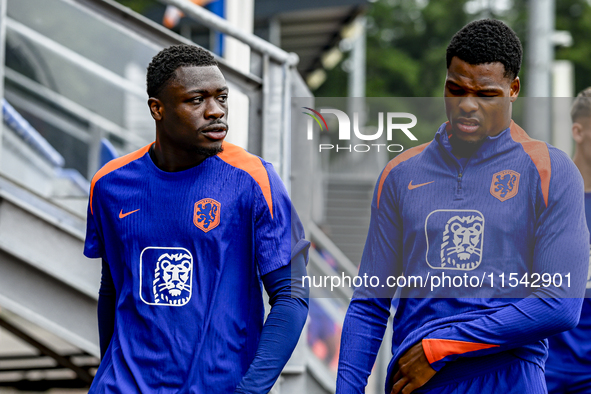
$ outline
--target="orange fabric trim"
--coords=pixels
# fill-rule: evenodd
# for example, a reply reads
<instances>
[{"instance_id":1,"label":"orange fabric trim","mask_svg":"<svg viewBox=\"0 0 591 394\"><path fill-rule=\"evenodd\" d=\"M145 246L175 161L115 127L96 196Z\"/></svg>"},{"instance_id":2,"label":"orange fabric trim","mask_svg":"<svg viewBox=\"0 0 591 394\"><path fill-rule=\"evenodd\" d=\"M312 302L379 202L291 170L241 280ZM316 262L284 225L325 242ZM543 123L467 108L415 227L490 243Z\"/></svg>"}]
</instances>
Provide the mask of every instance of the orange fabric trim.
<instances>
[{"instance_id":1,"label":"orange fabric trim","mask_svg":"<svg viewBox=\"0 0 591 394\"><path fill-rule=\"evenodd\" d=\"M273 216L273 207L272 196L269 177L266 169L258 157L249 153L242 148L226 142L223 142L223 152L217 155L218 157L228 164L245 171L251 175L261 188L264 197L268 205L272 218Z\"/></svg>"},{"instance_id":2,"label":"orange fabric trim","mask_svg":"<svg viewBox=\"0 0 591 394\"><path fill-rule=\"evenodd\" d=\"M423 151L427 146L431 142L428 142L412 148L408 150L401 153L389 162L382 173L378 186L377 203L378 210L379 208L380 199L383 185L390 171L395 167L402 162L407 160L417 155Z\"/></svg>"},{"instance_id":3,"label":"orange fabric trim","mask_svg":"<svg viewBox=\"0 0 591 394\"><path fill-rule=\"evenodd\" d=\"M144 155L148 151L150 147L153 143L152 143L138 150L118 158L110 161L97 172L94 176L91 183L90 194L90 202L91 214L93 214L93 193L94 187L97 181L104 176L111 172L120 168L133 161L138 159Z\"/></svg>"},{"instance_id":4,"label":"orange fabric trim","mask_svg":"<svg viewBox=\"0 0 591 394\"><path fill-rule=\"evenodd\" d=\"M450 355L460 354L497 347L500 345L485 344L453 340L437 339L423 339L422 342L424 352L430 364L432 364Z\"/></svg>"},{"instance_id":5,"label":"orange fabric trim","mask_svg":"<svg viewBox=\"0 0 591 394\"><path fill-rule=\"evenodd\" d=\"M522 144L522 146L525 151L530 157L537 169L541 179L541 185L544 201L547 208L548 205L549 188L551 176L551 164L548 147L544 142L535 140L529 137L524 130L513 121L511 121L510 130L511 136L514 141Z\"/></svg>"}]
</instances>

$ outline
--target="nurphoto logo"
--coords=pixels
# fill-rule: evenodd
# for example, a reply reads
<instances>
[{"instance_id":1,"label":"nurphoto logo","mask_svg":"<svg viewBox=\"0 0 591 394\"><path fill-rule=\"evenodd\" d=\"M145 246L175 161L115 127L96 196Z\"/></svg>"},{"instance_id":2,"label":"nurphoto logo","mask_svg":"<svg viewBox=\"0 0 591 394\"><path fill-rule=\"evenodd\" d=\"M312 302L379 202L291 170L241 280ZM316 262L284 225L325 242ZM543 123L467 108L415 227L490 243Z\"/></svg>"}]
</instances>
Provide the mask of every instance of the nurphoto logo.
<instances>
[{"instance_id":1,"label":"nurphoto logo","mask_svg":"<svg viewBox=\"0 0 591 394\"><path fill-rule=\"evenodd\" d=\"M301 107L312 112L302 112L309 117L307 124L307 140L314 140L313 129L314 121L317 123L321 131L328 130L328 126L325 117L321 114L331 114L336 116L338 123L338 133L339 141L351 141L351 129L356 138L362 141L375 141L382 137L384 130L384 112L378 112L378 128L373 134L365 134L361 132L359 125L359 112L353 112L353 127L351 127L351 122L349 116L343 111L331 108L329 109L324 108L319 111L313 109L309 107ZM401 112L388 112L385 117L386 119L386 135L387 141L392 141L395 131L402 131L406 137L413 141L418 141L409 129L417 125L417 117L411 113ZM402 145L398 144L375 144L351 144L347 145L319 144L319 152L333 150L337 151L360 152L364 153L373 150L380 151L380 148L384 148L390 152L400 152L404 149ZM402 123L403 119L410 120L410 122Z\"/></svg>"}]
</instances>

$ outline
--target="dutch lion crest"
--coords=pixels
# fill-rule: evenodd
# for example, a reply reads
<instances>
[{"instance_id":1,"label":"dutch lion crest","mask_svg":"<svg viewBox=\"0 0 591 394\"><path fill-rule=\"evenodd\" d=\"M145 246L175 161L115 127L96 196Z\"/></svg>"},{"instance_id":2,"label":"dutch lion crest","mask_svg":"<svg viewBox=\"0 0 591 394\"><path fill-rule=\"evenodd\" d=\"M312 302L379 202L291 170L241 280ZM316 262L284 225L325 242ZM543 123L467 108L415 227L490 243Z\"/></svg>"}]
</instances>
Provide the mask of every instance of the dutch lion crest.
<instances>
[{"instance_id":1,"label":"dutch lion crest","mask_svg":"<svg viewBox=\"0 0 591 394\"><path fill-rule=\"evenodd\" d=\"M219 225L220 219L220 210L221 204L217 201L213 199L207 198L199 201L195 203L194 210L194 216L193 221L195 225L203 231L207 232L213 229Z\"/></svg>"},{"instance_id":2,"label":"dutch lion crest","mask_svg":"<svg viewBox=\"0 0 591 394\"><path fill-rule=\"evenodd\" d=\"M450 218L446 223L443 235L443 241L441 245L441 267L469 270L476 268L480 264L482 252L483 218L477 215L463 216L456 215Z\"/></svg>"},{"instance_id":3,"label":"dutch lion crest","mask_svg":"<svg viewBox=\"0 0 591 394\"><path fill-rule=\"evenodd\" d=\"M493 175L490 191L491 194L502 202L507 200L513 197L517 194L518 190L520 174L512 170L504 170Z\"/></svg>"}]
</instances>

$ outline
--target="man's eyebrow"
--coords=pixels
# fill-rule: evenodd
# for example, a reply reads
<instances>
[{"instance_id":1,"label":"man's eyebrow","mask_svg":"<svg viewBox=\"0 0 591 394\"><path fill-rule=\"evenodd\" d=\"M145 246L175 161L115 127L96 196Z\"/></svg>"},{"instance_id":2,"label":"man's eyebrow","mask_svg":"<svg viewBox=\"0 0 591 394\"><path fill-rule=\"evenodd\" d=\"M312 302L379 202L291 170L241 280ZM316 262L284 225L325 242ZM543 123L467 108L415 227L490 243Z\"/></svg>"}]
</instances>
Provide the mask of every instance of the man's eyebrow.
<instances>
[{"instance_id":1,"label":"man's eyebrow","mask_svg":"<svg viewBox=\"0 0 591 394\"><path fill-rule=\"evenodd\" d=\"M498 88L486 88L488 89L482 89L477 91L480 93L499 93L497 92L502 91L502 89Z\"/></svg>"},{"instance_id":2,"label":"man's eyebrow","mask_svg":"<svg viewBox=\"0 0 591 394\"><path fill-rule=\"evenodd\" d=\"M209 90L203 89L192 89L192 90L185 92L188 94L192 93L201 94L205 94L209 93ZM228 87L226 86L223 87L218 89L217 88L216 93L227 91L228 91Z\"/></svg>"},{"instance_id":3,"label":"man's eyebrow","mask_svg":"<svg viewBox=\"0 0 591 394\"><path fill-rule=\"evenodd\" d=\"M490 88L479 89L478 92L481 93L497 93L502 90L501 88L493 87L488 87ZM452 80L446 80L446 85L452 85L452 86L464 89L462 86Z\"/></svg>"}]
</instances>

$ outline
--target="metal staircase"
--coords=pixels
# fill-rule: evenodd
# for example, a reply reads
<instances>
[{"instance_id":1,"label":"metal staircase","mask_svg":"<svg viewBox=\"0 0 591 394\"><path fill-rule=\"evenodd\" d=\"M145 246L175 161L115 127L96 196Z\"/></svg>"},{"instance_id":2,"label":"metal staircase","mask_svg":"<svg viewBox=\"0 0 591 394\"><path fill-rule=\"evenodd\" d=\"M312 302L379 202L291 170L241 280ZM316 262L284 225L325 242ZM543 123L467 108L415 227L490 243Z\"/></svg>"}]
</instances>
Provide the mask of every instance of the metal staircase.
<instances>
[{"instance_id":1,"label":"metal staircase","mask_svg":"<svg viewBox=\"0 0 591 394\"><path fill-rule=\"evenodd\" d=\"M4 348L6 339L2 340L2 351L0 355L0 386L12 386L24 389L41 389L54 386L81 387L88 385L92 378L89 369L97 366L99 353L96 314L98 285L100 277L99 266L81 256L84 236L84 219L11 181L2 176L0 180L0 273L0 328L37 350L28 354L5 352ZM71 372L68 379L53 379L43 373L32 380L28 377L32 371L61 370ZM65 349L59 344L42 342L48 338L57 338L70 345ZM37 326L37 333L26 332Z\"/></svg>"},{"instance_id":2,"label":"metal staircase","mask_svg":"<svg viewBox=\"0 0 591 394\"><path fill-rule=\"evenodd\" d=\"M111 0L0 0L0 41L5 40L7 50L6 63L0 65L0 79L5 81L4 96L14 107L63 157L63 167L49 162L5 124L2 136L0 176L0 386L34 391L55 388L87 388L96 370L99 355L96 311L101 265L85 258L82 253L85 228L86 192L66 168L71 168L89 178L97 169L102 138L107 138L122 155L150 142L154 133L138 122L141 101L146 102L142 73L153 55L165 46L190 42ZM203 10L186 2L167 0L207 27L237 38L251 47L251 72L244 72L229 66L222 58L218 60L232 92L245 97L248 135L246 149L271 161L286 184L305 227L313 226L306 182L311 168L291 163L290 116L290 97L312 97L295 67L298 58L252 35L245 35ZM276 394L335 392L335 374L314 356L304 336L272 392ZM244 119L230 119L230 127L244 128ZM323 258L315 258L314 267L327 267ZM342 322L343 310L332 311Z\"/></svg>"},{"instance_id":3,"label":"metal staircase","mask_svg":"<svg viewBox=\"0 0 591 394\"><path fill-rule=\"evenodd\" d=\"M369 225L371 209L371 202L375 185L375 180L367 177L333 176L327 178L326 217L324 227L337 247L352 261L357 265L360 263Z\"/></svg>"}]
</instances>

